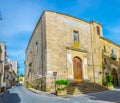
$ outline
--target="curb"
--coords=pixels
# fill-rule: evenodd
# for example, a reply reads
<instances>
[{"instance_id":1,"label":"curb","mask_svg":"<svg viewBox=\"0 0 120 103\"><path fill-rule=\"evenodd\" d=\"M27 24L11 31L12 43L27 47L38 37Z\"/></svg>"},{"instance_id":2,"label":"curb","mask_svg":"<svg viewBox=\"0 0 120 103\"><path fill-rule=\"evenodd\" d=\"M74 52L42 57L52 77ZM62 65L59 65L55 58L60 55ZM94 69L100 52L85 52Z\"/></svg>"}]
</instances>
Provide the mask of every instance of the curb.
<instances>
[{"instance_id":1,"label":"curb","mask_svg":"<svg viewBox=\"0 0 120 103\"><path fill-rule=\"evenodd\" d=\"M29 88L27 89L37 94L44 93L43 91L40 91L33 88Z\"/></svg>"},{"instance_id":2,"label":"curb","mask_svg":"<svg viewBox=\"0 0 120 103\"><path fill-rule=\"evenodd\" d=\"M41 91L36 90L33 88L29 88L27 89L37 94L41 93Z\"/></svg>"},{"instance_id":3,"label":"curb","mask_svg":"<svg viewBox=\"0 0 120 103\"><path fill-rule=\"evenodd\" d=\"M28 88L28 90L32 91L34 93L38 94L42 94L51 95L51 93L38 90L37 90L33 88Z\"/></svg>"}]
</instances>

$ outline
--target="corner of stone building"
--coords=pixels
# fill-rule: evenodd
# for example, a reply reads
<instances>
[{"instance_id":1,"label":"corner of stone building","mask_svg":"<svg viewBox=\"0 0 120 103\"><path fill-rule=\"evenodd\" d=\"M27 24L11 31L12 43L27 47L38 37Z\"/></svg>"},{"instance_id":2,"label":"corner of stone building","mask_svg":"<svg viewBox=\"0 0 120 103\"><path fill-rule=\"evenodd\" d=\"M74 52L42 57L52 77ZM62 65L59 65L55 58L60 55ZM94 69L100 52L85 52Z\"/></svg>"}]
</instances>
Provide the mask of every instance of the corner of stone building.
<instances>
[{"instance_id":1,"label":"corner of stone building","mask_svg":"<svg viewBox=\"0 0 120 103\"><path fill-rule=\"evenodd\" d=\"M89 22L93 27L94 33L96 32L96 34L97 34L102 37L103 37L102 26L102 24L97 21L93 20Z\"/></svg>"}]
</instances>

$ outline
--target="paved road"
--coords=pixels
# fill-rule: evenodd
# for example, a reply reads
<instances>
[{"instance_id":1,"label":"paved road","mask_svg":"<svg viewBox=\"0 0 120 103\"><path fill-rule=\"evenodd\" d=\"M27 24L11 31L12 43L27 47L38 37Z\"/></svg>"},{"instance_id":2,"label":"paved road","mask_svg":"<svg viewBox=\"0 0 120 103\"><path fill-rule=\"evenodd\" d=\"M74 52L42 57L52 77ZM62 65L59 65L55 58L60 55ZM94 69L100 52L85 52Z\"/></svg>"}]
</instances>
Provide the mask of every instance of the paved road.
<instances>
[{"instance_id":1,"label":"paved road","mask_svg":"<svg viewBox=\"0 0 120 103\"><path fill-rule=\"evenodd\" d=\"M111 91L108 91L97 93L81 94L73 96L63 97L65 98L61 97L58 97L52 94L46 94L44 93L36 94L28 90L21 86L16 86L18 87L13 87L13 88L6 91L4 95L0 96L0 103L120 103L120 89L116 89Z\"/></svg>"}]
</instances>

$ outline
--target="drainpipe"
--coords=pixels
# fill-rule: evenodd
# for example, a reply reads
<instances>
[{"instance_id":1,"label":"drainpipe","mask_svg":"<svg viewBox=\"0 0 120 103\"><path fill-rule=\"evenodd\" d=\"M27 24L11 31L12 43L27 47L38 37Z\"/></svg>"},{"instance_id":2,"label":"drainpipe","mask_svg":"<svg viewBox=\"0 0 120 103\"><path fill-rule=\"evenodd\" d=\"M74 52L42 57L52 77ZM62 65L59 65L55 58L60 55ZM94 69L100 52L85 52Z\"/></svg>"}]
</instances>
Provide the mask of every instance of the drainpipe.
<instances>
[{"instance_id":1,"label":"drainpipe","mask_svg":"<svg viewBox=\"0 0 120 103\"><path fill-rule=\"evenodd\" d=\"M41 54L42 62L42 74L41 87L42 90L45 90L43 82L44 83L45 82L44 79L45 74L44 73L44 54L43 56L44 52L44 46L42 45L44 45L43 41L44 43L43 37L44 39L43 32L43 16L41 19L41 26L42 24L41 29L41 48L42 48L41 52L42 56Z\"/></svg>"},{"instance_id":2,"label":"drainpipe","mask_svg":"<svg viewBox=\"0 0 120 103\"><path fill-rule=\"evenodd\" d=\"M94 82L95 84L95 71L94 58L93 51L94 51L93 47L93 43L92 32L92 28L90 24L90 31L91 37L91 41L92 53L92 60L93 68L93 72ZM91 23L93 26L92 22Z\"/></svg>"}]
</instances>

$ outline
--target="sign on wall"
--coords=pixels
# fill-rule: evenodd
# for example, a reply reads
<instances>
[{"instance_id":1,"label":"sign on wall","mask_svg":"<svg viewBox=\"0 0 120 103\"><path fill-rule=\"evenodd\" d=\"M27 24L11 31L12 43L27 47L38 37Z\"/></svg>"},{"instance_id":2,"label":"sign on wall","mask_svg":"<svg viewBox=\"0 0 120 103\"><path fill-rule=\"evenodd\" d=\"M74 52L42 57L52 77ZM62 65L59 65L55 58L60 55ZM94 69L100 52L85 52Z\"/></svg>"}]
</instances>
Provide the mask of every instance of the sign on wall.
<instances>
[{"instance_id":1,"label":"sign on wall","mask_svg":"<svg viewBox=\"0 0 120 103\"><path fill-rule=\"evenodd\" d=\"M57 76L57 72L53 72L53 76L56 77Z\"/></svg>"}]
</instances>

